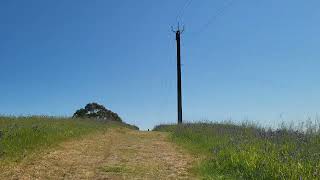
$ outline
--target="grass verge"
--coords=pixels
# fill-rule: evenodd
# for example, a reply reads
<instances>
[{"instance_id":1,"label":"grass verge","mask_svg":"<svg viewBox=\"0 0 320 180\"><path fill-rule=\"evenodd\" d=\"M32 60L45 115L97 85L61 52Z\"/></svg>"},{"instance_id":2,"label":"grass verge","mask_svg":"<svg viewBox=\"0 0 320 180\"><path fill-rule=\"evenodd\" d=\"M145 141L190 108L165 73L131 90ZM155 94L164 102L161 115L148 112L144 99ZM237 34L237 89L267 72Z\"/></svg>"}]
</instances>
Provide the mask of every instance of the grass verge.
<instances>
[{"instance_id":1,"label":"grass verge","mask_svg":"<svg viewBox=\"0 0 320 180\"><path fill-rule=\"evenodd\" d=\"M191 123L177 126L175 125L159 125L153 130L171 132L173 141L193 152L204 157L203 161L196 167L196 171L202 176L207 179L263 179L267 180L276 179L320 179L320 134L318 125L310 126L307 128L296 129L283 127L275 130L260 128L254 125L247 124L237 125L230 123Z\"/></svg>"},{"instance_id":2,"label":"grass verge","mask_svg":"<svg viewBox=\"0 0 320 180\"><path fill-rule=\"evenodd\" d=\"M121 123L115 122L99 122L94 120L61 118L47 117L0 117L0 163L3 164L13 162L17 162L21 160L28 155L33 152L56 145L61 142L67 140L71 138L77 138L90 133L99 131L103 131L111 127L119 126L130 127L129 125Z\"/></svg>"}]
</instances>

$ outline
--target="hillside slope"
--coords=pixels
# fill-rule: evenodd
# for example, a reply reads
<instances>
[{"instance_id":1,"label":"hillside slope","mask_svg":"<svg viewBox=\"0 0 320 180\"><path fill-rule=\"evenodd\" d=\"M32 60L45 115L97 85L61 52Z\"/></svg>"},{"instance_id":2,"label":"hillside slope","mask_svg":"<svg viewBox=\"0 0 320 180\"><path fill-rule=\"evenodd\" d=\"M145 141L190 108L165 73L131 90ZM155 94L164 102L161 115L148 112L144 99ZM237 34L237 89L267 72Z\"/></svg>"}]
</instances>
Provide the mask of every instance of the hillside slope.
<instances>
[{"instance_id":1,"label":"hillside slope","mask_svg":"<svg viewBox=\"0 0 320 180\"><path fill-rule=\"evenodd\" d=\"M35 154L19 163L3 169L0 176L0 179L80 179L196 179L190 171L195 160L188 154L167 140L167 133L159 132L142 132L126 129L128 128L113 128L106 131L94 133L86 136L81 139L74 139L60 144L52 149L44 151L40 154Z\"/></svg>"}]
</instances>

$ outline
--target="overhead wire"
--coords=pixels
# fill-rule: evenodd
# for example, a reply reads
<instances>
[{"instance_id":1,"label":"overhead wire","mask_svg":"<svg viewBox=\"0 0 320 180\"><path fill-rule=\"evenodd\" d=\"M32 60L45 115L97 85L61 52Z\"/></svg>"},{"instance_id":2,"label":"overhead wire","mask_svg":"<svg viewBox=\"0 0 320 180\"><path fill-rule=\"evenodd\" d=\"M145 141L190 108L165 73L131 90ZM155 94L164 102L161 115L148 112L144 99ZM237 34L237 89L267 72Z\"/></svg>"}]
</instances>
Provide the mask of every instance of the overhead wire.
<instances>
[{"instance_id":1,"label":"overhead wire","mask_svg":"<svg viewBox=\"0 0 320 180\"><path fill-rule=\"evenodd\" d=\"M226 12L226 10L230 8L236 1L234 0L227 0L227 2L223 4L221 8L216 9L216 11L208 20L198 31L193 33L192 32L189 34L195 34L195 36L196 36L201 33L209 27L215 20ZM183 17L188 7L192 4L192 0L186 0L185 3L177 14L176 19L176 20L178 23L182 21L182 17ZM165 83L165 89L170 91L171 93L171 88L173 88L173 82L167 81ZM168 97L166 95L165 101L166 107L170 106L169 103ZM165 92L168 93L169 95L169 92Z\"/></svg>"},{"instance_id":2,"label":"overhead wire","mask_svg":"<svg viewBox=\"0 0 320 180\"><path fill-rule=\"evenodd\" d=\"M209 19L198 31L194 33L196 36L204 31L213 23L214 23L215 20L226 12L226 10L230 8L236 1L237 0L230 0L223 5L223 6L218 9L217 9L215 14L209 18Z\"/></svg>"},{"instance_id":3,"label":"overhead wire","mask_svg":"<svg viewBox=\"0 0 320 180\"><path fill-rule=\"evenodd\" d=\"M189 5L190 7L190 5L192 1L193 0L186 0L184 6L182 6L182 7L178 13L176 19L176 20L178 23L180 19L181 21L181 17L184 15L185 11L188 7Z\"/></svg>"},{"instance_id":4,"label":"overhead wire","mask_svg":"<svg viewBox=\"0 0 320 180\"><path fill-rule=\"evenodd\" d=\"M162 113L161 115L167 116L163 113L171 106L169 98L171 93L174 92L174 81L173 81L170 79L164 79L161 83L162 92L166 95L161 98L162 100L162 109L165 111L161 111ZM179 24L180 21L182 21L182 17L184 14L186 10L190 5L192 1L193 0L185 0L183 6L181 6L180 11L178 8L178 12L176 15L176 22L174 22ZM172 55L170 54L168 58L169 59L169 63L174 62L174 59L176 58L171 57ZM164 101L164 105L163 103Z\"/></svg>"}]
</instances>

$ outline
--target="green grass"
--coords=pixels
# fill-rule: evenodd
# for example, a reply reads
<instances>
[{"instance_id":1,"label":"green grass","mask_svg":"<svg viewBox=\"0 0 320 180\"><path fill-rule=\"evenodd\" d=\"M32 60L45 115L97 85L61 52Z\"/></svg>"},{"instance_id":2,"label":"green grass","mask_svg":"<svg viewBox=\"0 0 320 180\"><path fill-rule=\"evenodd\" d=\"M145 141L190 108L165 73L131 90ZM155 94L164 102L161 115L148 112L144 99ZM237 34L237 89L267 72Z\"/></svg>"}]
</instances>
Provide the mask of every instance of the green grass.
<instances>
[{"instance_id":1,"label":"green grass","mask_svg":"<svg viewBox=\"0 0 320 180\"><path fill-rule=\"evenodd\" d=\"M253 125L244 124L242 125L236 125L229 123L196 123L192 124L185 124L180 126L170 125L162 125L158 126L153 130L171 132L173 141L188 149L195 154L204 157L202 162L196 167L196 171L206 179L264 179L268 180L279 179L320 179L320 134L318 125L309 126L306 128L296 129L284 127L276 130L266 129L260 128Z\"/></svg>"},{"instance_id":2,"label":"green grass","mask_svg":"<svg viewBox=\"0 0 320 180\"><path fill-rule=\"evenodd\" d=\"M103 131L111 127L119 126L132 127L126 124L115 122L100 122L93 120L61 118L47 117L0 117L0 163L16 162L19 161L33 152L47 148L56 145L61 142L67 140L71 138L77 138L87 134L99 131Z\"/></svg>"}]
</instances>

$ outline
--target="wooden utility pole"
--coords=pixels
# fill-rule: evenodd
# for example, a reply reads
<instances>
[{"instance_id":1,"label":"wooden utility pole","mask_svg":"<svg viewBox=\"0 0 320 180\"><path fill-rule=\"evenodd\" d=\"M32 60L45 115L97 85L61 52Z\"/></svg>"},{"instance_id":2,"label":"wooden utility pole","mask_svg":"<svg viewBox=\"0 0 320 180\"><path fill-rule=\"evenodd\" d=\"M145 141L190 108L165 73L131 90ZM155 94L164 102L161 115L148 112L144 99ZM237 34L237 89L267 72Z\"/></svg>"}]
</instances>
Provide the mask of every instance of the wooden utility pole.
<instances>
[{"instance_id":1,"label":"wooden utility pole","mask_svg":"<svg viewBox=\"0 0 320 180\"><path fill-rule=\"evenodd\" d=\"M177 96L178 104L177 102L178 108L178 124L182 124L182 96L181 73L181 57L180 40L180 36L183 31L184 31L184 27L181 31L178 23L178 28L177 30L173 30L173 27L172 30L176 35L177 47Z\"/></svg>"}]
</instances>

